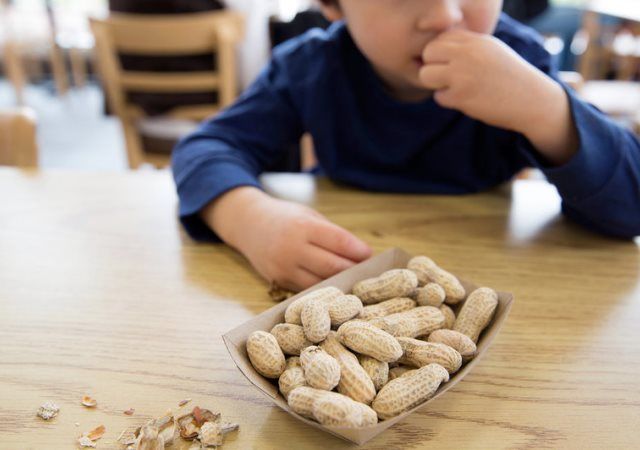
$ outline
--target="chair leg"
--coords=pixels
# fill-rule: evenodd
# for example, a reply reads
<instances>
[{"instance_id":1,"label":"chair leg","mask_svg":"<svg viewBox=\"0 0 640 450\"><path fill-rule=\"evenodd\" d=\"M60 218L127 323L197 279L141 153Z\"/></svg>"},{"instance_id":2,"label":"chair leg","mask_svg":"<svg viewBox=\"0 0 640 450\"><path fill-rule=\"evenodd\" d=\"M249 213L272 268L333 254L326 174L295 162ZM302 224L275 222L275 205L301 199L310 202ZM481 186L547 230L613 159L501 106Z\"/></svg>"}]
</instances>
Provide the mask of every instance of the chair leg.
<instances>
[{"instance_id":1,"label":"chair leg","mask_svg":"<svg viewBox=\"0 0 640 450\"><path fill-rule=\"evenodd\" d=\"M10 81L13 86L16 98L16 102L18 106L24 106L24 87L26 84L26 76L22 60L16 47L11 43L6 43L4 48L5 50L5 59L7 75Z\"/></svg>"},{"instance_id":2,"label":"chair leg","mask_svg":"<svg viewBox=\"0 0 640 450\"><path fill-rule=\"evenodd\" d=\"M87 73L87 67L85 59L83 54L81 50L77 48L71 48L69 52L74 85L77 87L83 87L86 85Z\"/></svg>"},{"instance_id":3,"label":"chair leg","mask_svg":"<svg viewBox=\"0 0 640 450\"><path fill-rule=\"evenodd\" d=\"M581 31L586 41L586 47L585 51L581 56L579 63L579 71L585 80L589 80L598 78L595 72L598 64L602 60L601 49L598 42L598 37L601 32L600 16L594 12L585 12L583 16L583 27Z\"/></svg>"},{"instance_id":4,"label":"chair leg","mask_svg":"<svg viewBox=\"0 0 640 450\"><path fill-rule=\"evenodd\" d=\"M26 79L30 80L34 79L37 80L41 80L44 76L44 71L41 59L28 55L23 56L23 64L25 69Z\"/></svg>"},{"instance_id":5,"label":"chair leg","mask_svg":"<svg viewBox=\"0 0 640 450\"><path fill-rule=\"evenodd\" d=\"M69 88L69 84L64 59L64 53L56 43L52 39L50 50L50 60L55 84L58 95L65 95Z\"/></svg>"},{"instance_id":6,"label":"chair leg","mask_svg":"<svg viewBox=\"0 0 640 450\"><path fill-rule=\"evenodd\" d=\"M144 161L144 153L142 147L142 142L138 132L134 126L125 121L121 121L124 135L128 162L130 169L138 169Z\"/></svg>"},{"instance_id":7,"label":"chair leg","mask_svg":"<svg viewBox=\"0 0 640 450\"><path fill-rule=\"evenodd\" d=\"M635 75L635 58L632 56L622 56L618 58L618 67L617 80L632 81Z\"/></svg>"}]
</instances>

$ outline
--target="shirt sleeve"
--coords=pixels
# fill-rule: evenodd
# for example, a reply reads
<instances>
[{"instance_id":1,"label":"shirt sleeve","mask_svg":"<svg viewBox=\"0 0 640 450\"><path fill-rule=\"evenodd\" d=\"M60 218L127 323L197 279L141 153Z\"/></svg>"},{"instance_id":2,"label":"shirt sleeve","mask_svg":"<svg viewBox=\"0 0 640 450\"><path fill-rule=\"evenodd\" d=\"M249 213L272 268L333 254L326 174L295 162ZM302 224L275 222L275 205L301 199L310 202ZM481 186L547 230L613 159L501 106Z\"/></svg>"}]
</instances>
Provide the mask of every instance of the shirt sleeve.
<instances>
[{"instance_id":1,"label":"shirt sleeve","mask_svg":"<svg viewBox=\"0 0 640 450\"><path fill-rule=\"evenodd\" d=\"M640 143L633 132L617 124L595 107L585 102L570 88L559 81L556 71L552 66L549 54L539 45L530 61L563 86L570 102L571 112L579 137L579 150L567 164L556 167L549 166L528 140L522 135L519 139L519 147L529 161L543 172L549 181L556 186L562 199L562 210L565 215L576 222L595 231L612 236L627 239L640 235Z\"/></svg>"},{"instance_id":2,"label":"shirt sleeve","mask_svg":"<svg viewBox=\"0 0 640 450\"><path fill-rule=\"evenodd\" d=\"M290 84L279 58L275 56L255 81L240 97L237 102L219 115L203 123L197 130L180 141L174 150L172 158L172 169L179 200L179 214L181 222L190 236L197 240L219 241L218 237L209 229L199 215L200 210L210 202L233 188L244 186L261 187L257 176L283 157L288 150L299 141L302 134L302 125L287 88Z\"/></svg>"},{"instance_id":3,"label":"shirt sleeve","mask_svg":"<svg viewBox=\"0 0 640 450\"><path fill-rule=\"evenodd\" d=\"M595 231L612 236L623 238L631 238L640 235L640 144L633 133L614 123L594 107L579 99L569 88L565 87L571 106L572 113L579 137L579 150L569 162L559 167L552 167L545 164L532 146L526 139L522 138L521 147L533 164L542 170L549 181L555 185L562 198L562 210L567 217Z\"/></svg>"}]
</instances>

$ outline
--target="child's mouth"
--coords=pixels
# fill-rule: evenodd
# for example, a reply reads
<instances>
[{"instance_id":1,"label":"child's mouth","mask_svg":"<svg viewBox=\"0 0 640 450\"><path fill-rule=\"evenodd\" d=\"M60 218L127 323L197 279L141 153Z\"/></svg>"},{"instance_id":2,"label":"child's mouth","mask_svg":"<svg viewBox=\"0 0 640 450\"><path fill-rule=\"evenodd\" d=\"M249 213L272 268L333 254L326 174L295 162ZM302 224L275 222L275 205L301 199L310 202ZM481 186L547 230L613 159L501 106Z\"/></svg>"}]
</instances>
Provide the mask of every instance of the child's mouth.
<instances>
[{"instance_id":1,"label":"child's mouth","mask_svg":"<svg viewBox=\"0 0 640 450\"><path fill-rule=\"evenodd\" d=\"M417 56L413 58L414 63L419 67L422 67L424 64L424 62L421 56Z\"/></svg>"}]
</instances>

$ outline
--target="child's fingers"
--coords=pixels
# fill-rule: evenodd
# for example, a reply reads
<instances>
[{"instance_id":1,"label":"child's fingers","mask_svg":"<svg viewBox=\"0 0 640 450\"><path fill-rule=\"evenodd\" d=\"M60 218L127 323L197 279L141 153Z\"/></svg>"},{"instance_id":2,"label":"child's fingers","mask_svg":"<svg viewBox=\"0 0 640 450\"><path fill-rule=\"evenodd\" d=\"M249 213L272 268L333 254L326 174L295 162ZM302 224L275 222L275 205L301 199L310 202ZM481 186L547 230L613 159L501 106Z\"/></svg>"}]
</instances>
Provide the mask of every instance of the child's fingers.
<instances>
[{"instance_id":1,"label":"child's fingers","mask_svg":"<svg viewBox=\"0 0 640 450\"><path fill-rule=\"evenodd\" d=\"M453 53L457 47L457 44L442 40L436 39L427 45L422 52L422 59L425 64L446 64L451 61Z\"/></svg>"},{"instance_id":2,"label":"child's fingers","mask_svg":"<svg viewBox=\"0 0 640 450\"><path fill-rule=\"evenodd\" d=\"M323 279L306 269L302 267L298 267L294 272L294 276L293 281L298 289L299 290L303 290L318 283Z\"/></svg>"},{"instance_id":3,"label":"child's fingers","mask_svg":"<svg viewBox=\"0 0 640 450\"><path fill-rule=\"evenodd\" d=\"M475 37L480 36L479 34L471 31L459 28L455 28L441 33L435 40L464 43L471 39Z\"/></svg>"},{"instance_id":4,"label":"child's fingers","mask_svg":"<svg viewBox=\"0 0 640 450\"><path fill-rule=\"evenodd\" d=\"M302 267L320 278L325 279L353 266L354 262L315 245L306 245L301 255L300 264Z\"/></svg>"},{"instance_id":5,"label":"child's fingers","mask_svg":"<svg viewBox=\"0 0 640 450\"><path fill-rule=\"evenodd\" d=\"M301 291L322 281L322 279L308 270L302 267L297 267L285 278L275 280L280 287L295 292Z\"/></svg>"},{"instance_id":6,"label":"child's fingers","mask_svg":"<svg viewBox=\"0 0 640 450\"><path fill-rule=\"evenodd\" d=\"M457 104L453 95L451 89L443 89L435 92L434 95L434 100L441 106L445 108L456 109Z\"/></svg>"},{"instance_id":7,"label":"child's fingers","mask_svg":"<svg viewBox=\"0 0 640 450\"><path fill-rule=\"evenodd\" d=\"M322 220L313 222L309 229L309 242L333 253L341 256L352 261L359 262L367 258L371 255L371 249L367 244L346 230L328 221Z\"/></svg>"},{"instance_id":8,"label":"child's fingers","mask_svg":"<svg viewBox=\"0 0 640 450\"><path fill-rule=\"evenodd\" d=\"M433 90L440 90L449 87L450 83L450 69L448 65L440 64L428 64L420 68L419 77L424 87Z\"/></svg>"}]
</instances>

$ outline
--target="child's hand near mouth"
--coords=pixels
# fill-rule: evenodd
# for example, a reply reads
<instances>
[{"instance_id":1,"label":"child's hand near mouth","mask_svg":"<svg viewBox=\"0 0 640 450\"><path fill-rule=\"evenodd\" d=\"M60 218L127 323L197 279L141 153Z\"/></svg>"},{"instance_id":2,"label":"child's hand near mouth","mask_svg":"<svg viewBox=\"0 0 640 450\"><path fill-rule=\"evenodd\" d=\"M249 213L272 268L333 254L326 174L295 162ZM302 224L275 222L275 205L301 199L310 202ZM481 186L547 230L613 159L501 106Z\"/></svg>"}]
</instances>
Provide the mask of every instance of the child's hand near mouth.
<instances>
[{"instance_id":1,"label":"child's hand near mouth","mask_svg":"<svg viewBox=\"0 0 640 450\"><path fill-rule=\"evenodd\" d=\"M518 132L526 136L538 150L553 164L559 165L568 161L577 150L578 138L571 118L568 99L564 90L559 84L522 58L511 48L492 36L457 29L443 33L427 45L423 52L424 65L420 70L420 79L425 88L435 91L434 98L441 106L460 111L469 116L493 126Z\"/></svg>"}]
</instances>

